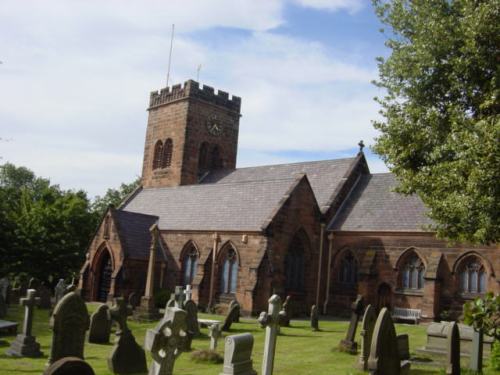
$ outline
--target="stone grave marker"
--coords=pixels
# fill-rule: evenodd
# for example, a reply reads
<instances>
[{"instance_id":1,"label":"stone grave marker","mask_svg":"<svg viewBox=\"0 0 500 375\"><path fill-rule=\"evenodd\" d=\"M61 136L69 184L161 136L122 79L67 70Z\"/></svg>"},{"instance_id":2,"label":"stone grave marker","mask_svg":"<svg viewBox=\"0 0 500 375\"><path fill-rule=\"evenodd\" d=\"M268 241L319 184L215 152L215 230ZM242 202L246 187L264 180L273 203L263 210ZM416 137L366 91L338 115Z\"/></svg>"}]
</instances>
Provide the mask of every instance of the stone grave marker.
<instances>
[{"instance_id":1,"label":"stone grave marker","mask_svg":"<svg viewBox=\"0 0 500 375\"><path fill-rule=\"evenodd\" d=\"M186 300L186 294L183 286L176 286L175 289L175 295L176 307L182 309Z\"/></svg>"},{"instance_id":2,"label":"stone grave marker","mask_svg":"<svg viewBox=\"0 0 500 375\"><path fill-rule=\"evenodd\" d=\"M258 320L262 327L266 327L266 333L262 367L262 375L272 375L274 366L274 361L277 338L279 331L280 322L279 321L279 313L281 309L281 298L277 295L273 295L269 300L268 312L262 312L260 315Z\"/></svg>"},{"instance_id":3,"label":"stone grave marker","mask_svg":"<svg viewBox=\"0 0 500 375\"><path fill-rule=\"evenodd\" d=\"M145 343L145 348L150 351L153 361L149 373L151 375L172 375L176 358L181 354L185 345L187 326L186 317L187 315L185 311L176 307L166 309L166 315L158 324L154 329L149 329L146 334Z\"/></svg>"},{"instance_id":4,"label":"stone grave marker","mask_svg":"<svg viewBox=\"0 0 500 375\"><path fill-rule=\"evenodd\" d=\"M104 304L101 304L92 315L90 319L90 324L89 335L88 339L89 343L104 344L109 343L110 336L112 323L111 317L108 306Z\"/></svg>"},{"instance_id":5,"label":"stone grave marker","mask_svg":"<svg viewBox=\"0 0 500 375\"><path fill-rule=\"evenodd\" d=\"M290 325L291 311L291 297L292 296L288 295L285 300L283 304L282 309L279 314L280 322L280 326L285 327L289 327Z\"/></svg>"},{"instance_id":6,"label":"stone grave marker","mask_svg":"<svg viewBox=\"0 0 500 375\"><path fill-rule=\"evenodd\" d=\"M316 305L312 305L311 309L310 318L311 329L314 331L319 331L319 318L318 309Z\"/></svg>"},{"instance_id":7,"label":"stone grave marker","mask_svg":"<svg viewBox=\"0 0 500 375\"><path fill-rule=\"evenodd\" d=\"M233 303L230 310L229 310L227 315L223 323L222 327L222 331L229 332L232 324L232 323L239 319L240 313L240 305L237 303L234 304Z\"/></svg>"},{"instance_id":8,"label":"stone grave marker","mask_svg":"<svg viewBox=\"0 0 500 375\"><path fill-rule=\"evenodd\" d=\"M35 278L33 277L29 279L28 284L28 289L32 289L37 290L40 284L38 280Z\"/></svg>"},{"instance_id":9,"label":"stone grave marker","mask_svg":"<svg viewBox=\"0 0 500 375\"><path fill-rule=\"evenodd\" d=\"M84 359L84 354L85 334L89 327L89 317L86 305L80 295L74 292L70 292L60 299L53 312L50 321L50 325L53 331L51 352L49 362L51 364L60 359L66 357L75 357Z\"/></svg>"},{"instance_id":10,"label":"stone grave marker","mask_svg":"<svg viewBox=\"0 0 500 375\"><path fill-rule=\"evenodd\" d=\"M113 373L118 374L143 373L147 371L146 359L144 350L138 345L127 324L127 318L131 311L126 301L121 297L115 299L114 306L110 309L110 313L112 320L116 321L118 325L118 329L116 333L117 338L110 356L108 359L108 367Z\"/></svg>"},{"instance_id":11,"label":"stone grave marker","mask_svg":"<svg viewBox=\"0 0 500 375\"><path fill-rule=\"evenodd\" d=\"M44 309L50 309L52 306L51 300L52 294L50 289L45 282L42 282L38 288L37 292L40 299L40 301L39 308Z\"/></svg>"},{"instance_id":12,"label":"stone grave marker","mask_svg":"<svg viewBox=\"0 0 500 375\"><path fill-rule=\"evenodd\" d=\"M7 313L7 305L5 300L2 294L0 294L0 319L6 318L5 317Z\"/></svg>"},{"instance_id":13,"label":"stone grave marker","mask_svg":"<svg viewBox=\"0 0 500 375\"><path fill-rule=\"evenodd\" d=\"M5 302L7 304L8 292L10 284L9 278L6 276L5 276L0 279L0 293L2 296Z\"/></svg>"},{"instance_id":14,"label":"stone grave marker","mask_svg":"<svg viewBox=\"0 0 500 375\"><path fill-rule=\"evenodd\" d=\"M256 371L253 368L252 355L254 339L250 333L242 333L244 334L234 335L226 337L225 342L224 359L223 370L219 375L257 375Z\"/></svg>"},{"instance_id":15,"label":"stone grave marker","mask_svg":"<svg viewBox=\"0 0 500 375\"><path fill-rule=\"evenodd\" d=\"M136 292L131 292L128 299L129 301L129 303L132 308L133 309L137 308L140 304L140 302L141 296Z\"/></svg>"},{"instance_id":16,"label":"stone grave marker","mask_svg":"<svg viewBox=\"0 0 500 375\"><path fill-rule=\"evenodd\" d=\"M360 333L361 337L361 346L360 355L359 359L358 366L361 370L366 371L367 369L367 363L370 352L370 347L374 328L377 318L375 310L370 303L366 308L363 317L361 331Z\"/></svg>"},{"instance_id":17,"label":"stone grave marker","mask_svg":"<svg viewBox=\"0 0 500 375\"><path fill-rule=\"evenodd\" d=\"M196 304L193 300L188 300L184 303L183 310L185 310L187 314L187 329L190 334L195 336L200 334L200 330L198 322L198 308Z\"/></svg>"},{"instance_id":18,"label":"stone grave marker","mask_svg":"<svg viewBox=\"0 0 500 375\"><path fill-rule=\"evenodd\" d=\"M351 317L347 333L345 339L342 340L339 345L341 350L353 354L357 353L357 343L355 339L357 327L360 317L363 311L363 303L362 296L358 295L356 299L351 306Z\"/></svg>"},{"instance_id":19,"label":"stone grave marker","mask_svg":"<svg viewBox=\"0 0 500 375\"><path fill-rule=\"evenodd\" d=\"M65 357L58 360L48 367L42 375L95 375L95 373L90 365L86 362L79 358L75 357Z\"/></svg>"},{"instance_id":20,"label":"stone grave marker","mask_svg":"<svg viewBox=\"0 0 500 375\"><path fill-rule=\"evenodd\" d=\"M400 350L398 346L398 339L396 335L395 328L389 310L384 307L380 312L376 321L373 333L368 361L368 368L370 375L404 375L409 374L410 368L410 362L406 360L401 360L400 355Z\"/></svg>"},{"instance_id":21,"label":"stone grave marker","mask_svg":"<svg viewBox=\"0 0 500 375\"><path fill-rule=\"evenodd\" d=\"M192 290L191 285L186 285L184 292L185 294L186 301L188 301L192 300Z\"/></svg>"},{"instance_id":22,"label":"stone grave marker","mask_svg":"<svg viewBox=\"0 0 500 375\"><path fill-rule=\"evenodd\" d=\"M447 360L446 375L460 375L461 371L460 366L460 337L459 330L458 326L456 322L452 322L450 328L448 332L447 343Z\"/></svg>"},{"instance_id":23,"label":"stone grave marker","mask_svg":"<svg viewBox=\"0 0 500 375\"><path fill-rule=\"evenodd\" d=\"M235 299L234 299L229 303L228 310L229 312L233 306L236 305L240 306L237 300ZM234 322L237 323L241 322L240 321L240 315L238 314L237 318L236 316Z\"/></svg>"},{"instance_id":24,"label":"stone grave marker","mask_svg":"<svg viewBox=\"0 0 500 375\"><path fill-rule=\"evenodd\" d=\"M27 289L27 297L20 300L20 304L25 307L25 313L22 333L17 335L10 347L6 352L7 355L17 357L38 357L42 356L42 352L40 350L40 344L36 342L36 337L32 335L32 330L34 311L35 305L39 303L39 298L35 297L36 291L33 289Z\"/></svg>"},{"instance_id":25,"label":"stone grave marker","mask_svg":"<svg viewBox=\"0 0 500 375\"><path fill-rule=\"evenodd\" d=\"M67 286L64 280L65 279L60 278L55 288L55 293L54 291L55 297L55 304L57 305L59 301L63 298L66 293L66 290Z\"/></svg>"},{"instance_id":26,"label":"stone grave marker","mask_svg":"<svg viewBox=\"0 0 500 375\"><path fill-rule=\"evenodd\" d=\"M216 323L212 324L208 327L210 340L210 350L211 350L215 351L217 347L218 341L222 334L222 331L219 323Z\"/></svg>"},{"instance_id":27,"label":"stone grave marker","mask_svg":"<svg viewBox=\"0 0 500 375\"><path fill-rule=\"evenodd\" d=\"M471 356L470 363L470 368L471 370L479 373L482 372L483 362L483 337L484 335L482 330L474 330L472 340Z\"/></svg>"},{"instance_id":28,"label":"stone grave marker","mask_svg":"<svg viewBox=\"0 0 500 375\"><path fill-rule=\"evenodd\" d=\"M165 307L165 311L168 307L176 307L176 297L175 293L171 293L170 298L167 302Z\"/></svg>"}]
</instances>

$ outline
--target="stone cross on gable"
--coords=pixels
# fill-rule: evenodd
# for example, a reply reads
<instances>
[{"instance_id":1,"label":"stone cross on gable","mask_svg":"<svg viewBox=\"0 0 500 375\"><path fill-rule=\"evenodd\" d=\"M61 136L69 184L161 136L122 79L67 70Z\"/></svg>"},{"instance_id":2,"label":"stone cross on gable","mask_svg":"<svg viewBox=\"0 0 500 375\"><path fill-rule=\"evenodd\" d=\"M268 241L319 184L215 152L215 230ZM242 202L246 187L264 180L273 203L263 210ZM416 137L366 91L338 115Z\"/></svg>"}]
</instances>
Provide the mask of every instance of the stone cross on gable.
<instances>
[{"instance_id":1,"label":"stone cross on gable","mask_svg":"<svg viewBox=\"0 0 500 375\"><path fill-rule=\"evenodd\" d=\"M273 371L276 343L279 330L279 314L281 307L281 298L277 295L273 295L269 300L268 312L262 312L258 319L261 326L266 327L266 333L263 359L262 366L262 375L272 375Z\"/></svg>"},{"instance_id":2,"label":"stone cross on gable","mask_svg":"<svg viewBox=\"0 0 500 375\"><path fill-rule=\"evenodd\" d=\"M222 331L219 323L214 323L208 327L210 339L211 339L210 344L210 350L214 350L215 351L217 347L217 343L219 338L222 334Z\"/></svg>"},{"instance_id":3,"label":"stone cross on gable","mask_svg":"<svg viewBox=\"0 0 500 375\"><path fill-rule=\"evenodd\" d=\"M23 334L26 336L31 336L32 330L33 317L33 313L34 307L40 303L40 297L35 297L36 293L36 289L28 289L26 298L20 298L20 305L25 306L25 314L23 326Z\"/></svg>"},{"instance_id":4,"label":"stone cross on gable","mask_svg":"<svg viewBox=\"0 0 500 375\"><path fill-rule=\"evenodd\" d=\"M147 350L151 351L153 362L149 374L154 375L172 375L175 359L181 354L187 332L186 316L186 312L178 308L174 307L167 309L166 315L154 329L149 329L146 334L145 342L145 346Z\"/></svg>"},{"instance_id":5,"label":"stone cross on gable","mask_svg":"<svg viewBox=\"0 0 500 375\"><path fill-rule=\"evenodd\" d=\"M115 298L115 304L110 310L111 318L117 322L121 331L128 331L127 321L127 317L132 313L132 308L128 304L123 297Z\"/></svg>"}]
</instances>

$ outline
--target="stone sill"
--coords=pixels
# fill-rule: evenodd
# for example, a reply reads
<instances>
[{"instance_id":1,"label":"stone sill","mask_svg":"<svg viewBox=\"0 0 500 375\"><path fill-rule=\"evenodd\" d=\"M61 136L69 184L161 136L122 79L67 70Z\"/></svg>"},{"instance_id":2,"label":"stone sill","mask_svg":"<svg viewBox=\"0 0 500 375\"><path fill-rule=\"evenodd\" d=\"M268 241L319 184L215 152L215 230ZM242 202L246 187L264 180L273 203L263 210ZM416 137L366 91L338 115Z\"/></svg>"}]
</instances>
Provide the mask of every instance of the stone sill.
<instances>
[{"instance_id":1,"label":"stone sill","mask_svg":"<svg viewBox=\"0 0 500 375\"><path fill-rule=\"evenodd\" d=\"M483 298L485 295L485 293L459 293L459 297L465 300L473 300L479 297Z\"/></svg>"},{"instance_id":2,"label":"stone sill","mask_svg":"<svg viewBox=\"0 0 500 375\"><path fill-rule=\"evenodd\" d=\"M394 291L394 293L399 295L403 295L416 296L423 297L423 291L414 290L408 289L399 289Z\"/></svg>"}]
</instances>

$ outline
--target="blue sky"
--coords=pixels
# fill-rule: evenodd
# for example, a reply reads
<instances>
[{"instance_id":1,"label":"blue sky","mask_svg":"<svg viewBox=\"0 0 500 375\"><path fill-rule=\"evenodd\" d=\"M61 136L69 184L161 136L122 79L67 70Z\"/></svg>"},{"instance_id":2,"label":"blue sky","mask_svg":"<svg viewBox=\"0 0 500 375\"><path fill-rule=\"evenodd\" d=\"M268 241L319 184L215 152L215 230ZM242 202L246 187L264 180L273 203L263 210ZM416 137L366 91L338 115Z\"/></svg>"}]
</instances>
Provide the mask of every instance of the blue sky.
<instances>
[{"instance_id":1,"label":"blue sky","mask_svg":"<svg viewBox=\"0 0 500 375\"><path fill-rule=\"evenodd\" d=\"M373 97L382 93L369 82L377 77L375 57L388 54L369 0L192 0L146 1L116 0L98 1L28 0L24 1L4 0L0 6L0 125L0 154L2 160L25 166L65 188L84 189L92 196L134 179L141 171L149 92L165 86L171 24L177 24L170 83L179 83L196 76L196 68L201 63L200 82L242 97L238 166L246 166L354 156L360 139L370 146L376 134L370 121L379 117ZM387 171L382 162L367 150L370 168L374 172Z\"/></svg>"}]
</instances>

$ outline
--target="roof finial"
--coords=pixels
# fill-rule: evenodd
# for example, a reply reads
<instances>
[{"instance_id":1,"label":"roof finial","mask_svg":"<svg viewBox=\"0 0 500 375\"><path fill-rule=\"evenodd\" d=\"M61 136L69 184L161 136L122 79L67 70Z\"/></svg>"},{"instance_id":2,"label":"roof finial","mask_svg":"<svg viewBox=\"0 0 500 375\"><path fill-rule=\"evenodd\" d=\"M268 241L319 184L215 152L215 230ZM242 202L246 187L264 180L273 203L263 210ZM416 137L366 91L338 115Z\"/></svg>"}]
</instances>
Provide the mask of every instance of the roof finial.
<instances>
[{"instance_id":1,"label":"roof finial","mask_svg":"<svg viewBox=\"0 0 500 375\"><path fill-rule=\"evenodd\" d=\"M358 144L359 148L360 146L359 152L362 153L363 151L363 147L364 149L365 145L363 141L364 140L360 140L360 142Z\"/></svg>"}]
</instances>

